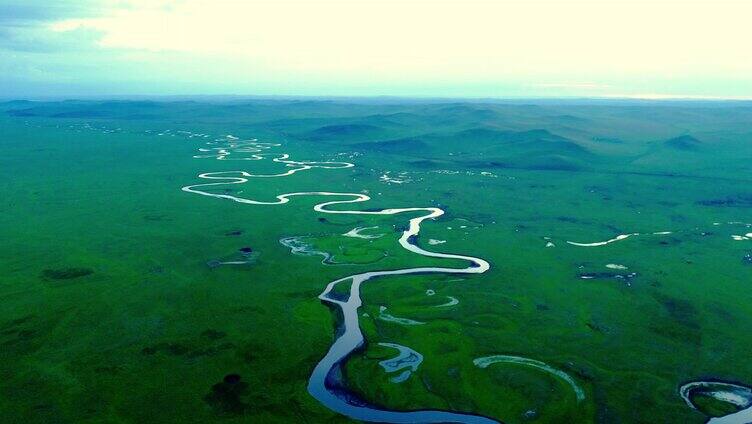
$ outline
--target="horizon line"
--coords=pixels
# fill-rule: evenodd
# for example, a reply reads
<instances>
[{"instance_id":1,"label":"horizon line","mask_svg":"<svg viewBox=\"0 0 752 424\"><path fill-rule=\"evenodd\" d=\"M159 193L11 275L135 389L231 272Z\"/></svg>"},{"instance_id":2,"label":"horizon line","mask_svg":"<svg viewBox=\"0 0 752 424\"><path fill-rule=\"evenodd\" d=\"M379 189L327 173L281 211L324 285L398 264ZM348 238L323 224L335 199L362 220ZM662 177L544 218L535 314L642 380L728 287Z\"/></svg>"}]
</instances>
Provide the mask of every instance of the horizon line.
<instances>
[{"instance_id":1,"label":"horizon line","mask_svg":"<svg viewBox=\"0 0 752 424\"><path fill-rule=\"evenodd\" d=\"M642 101L654 101L659 102L668 101L729 102L739 102L752 101L752 96L726 96L652 93L636 94L550 96L473 96L451 95L446 96L434 95L397 95L393 94L385 95L372 94L354 95L302 94L168 94L101 94L57 95L41 96L37 95L21 96L0 96L0 101L6 102L19 101L59 101L82 100L101 100L114 99L121 100L134 99L187 98L226 98L293 99L378 99L453 100L476 101L513 101L536 100L554 101L558 100L601 101L615 100Z\"/></svg>"}]
</instances>

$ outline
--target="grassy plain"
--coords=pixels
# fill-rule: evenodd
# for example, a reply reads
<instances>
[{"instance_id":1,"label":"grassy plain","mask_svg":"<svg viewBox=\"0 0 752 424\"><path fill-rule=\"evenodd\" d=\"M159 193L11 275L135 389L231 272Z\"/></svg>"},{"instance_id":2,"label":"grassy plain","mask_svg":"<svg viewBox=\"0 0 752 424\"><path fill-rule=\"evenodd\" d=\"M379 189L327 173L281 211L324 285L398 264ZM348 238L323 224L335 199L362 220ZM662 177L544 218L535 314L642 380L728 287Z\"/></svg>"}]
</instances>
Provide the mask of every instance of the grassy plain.
<instances>
[{"instance_id":1,"label":"grassy plain","mask_svg":"<svg viewBox=\"0 0 752 424\"><path fill-rule=\"evenodd\" d=\"M316 298L327 282L356 272L451 263L419 257L401 249L396 241L409 216L371 217L321 215L311 209L321 199L297 198L283 206L251 206L181 192L182 186L199 183L197 173L225 171L284 172L285 165L268 161L236 161L192 158L208 139L178 131L221 137L227 134L282 144L270 152L288 153L296 160L345 160L356 167L337 170L312 169L283 178L256 180L231 189L260 200L295 191L367 191L373 199L362 208L440 206L448 212L440 220L424 223L418 243L425 249L478 256L493 264L487 274L463 277L441 275L383 278L364 285L361 323L369 343L345 365L349 388L373 404L392 409L438 408L482 414L511 423L594 422L607 423L704 422L708 416L688 408L676 391L683 382L708 378L752 384L752 337L752 240L732 240L752 231L752 106L746 103L558 102L485 102L258 100L193 102L112 101L16 102L1 103L0 128L3 212L0 219L0 415L5 423L130 422L349 422L320 406L306 391L307 377L331 344L338 318ZM571 375L587 393L580 403L566 383L540 370L508 363L477 368L472 359L499 353L540 360ZM424 362L404 383L393 383L378 362L396 355L379 342L403 344L424 355ZM322 265L320 256L294 256L278 239L301 235L317 249L331 253L337 265ZM254 265L209 267L209 260L232 260L245 245L259 253ZM340 236L353 228L368 226L383 237L367 240ZM378 318L383 305L391 314L425 323L408 327ZM592 243L631 233L640 234L602 247L579 247L566 242ZM438 308L449 296L460 303Z\"/></svg>"}]
</instances>

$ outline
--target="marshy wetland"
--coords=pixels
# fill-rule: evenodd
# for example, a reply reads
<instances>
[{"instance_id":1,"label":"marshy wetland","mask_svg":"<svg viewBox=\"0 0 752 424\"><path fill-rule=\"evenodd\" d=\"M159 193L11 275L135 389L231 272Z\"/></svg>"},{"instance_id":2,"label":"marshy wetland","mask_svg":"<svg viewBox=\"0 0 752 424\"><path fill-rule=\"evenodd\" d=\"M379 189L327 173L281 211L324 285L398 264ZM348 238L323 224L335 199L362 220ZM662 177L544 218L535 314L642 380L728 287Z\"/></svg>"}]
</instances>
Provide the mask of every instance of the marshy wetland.
<instances>
[{"instance_id":1,"label":"marshy wetland","mask_svg":"<svg viewBox=\"0 0 752 424\"><path fill-rule=\"evenodd\" d=\"M752 104L739 102L555 101L269 100L210 101L81 101L0 103L4 171L0 295L0 415L8 422L40 423L77 422L377 422L632 423L747 423L752 413L752 367L746 357L752 349L752 141Z\"/></svg>"}]
</instances>

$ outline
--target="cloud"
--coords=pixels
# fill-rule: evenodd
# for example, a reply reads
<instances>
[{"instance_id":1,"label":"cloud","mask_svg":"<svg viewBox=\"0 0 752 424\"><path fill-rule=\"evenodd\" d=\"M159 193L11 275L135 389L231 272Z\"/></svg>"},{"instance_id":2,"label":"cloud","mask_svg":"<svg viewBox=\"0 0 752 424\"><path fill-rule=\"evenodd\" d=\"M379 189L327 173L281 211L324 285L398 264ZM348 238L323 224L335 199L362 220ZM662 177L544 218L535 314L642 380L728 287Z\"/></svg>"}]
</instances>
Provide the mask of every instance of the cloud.
<instances>
[{"instance_id":1,"label":"cloud","mask_svg":"<svg viewBox=\"0 0 752 424\"><path fill-rule=\"evenodd\" d=\"M587 1L510 0L502 1L464 0L195 0L161 1L157 0L11 1L0 0L0 50L29 65L41 79L46 74L57 81L83 78L105 90L117 91L121 86L112 78L142 79L143 86L229 92L266 90L279 93L407 94L494 96L513 95L598 95L618 92L673 92L728 95L743 89L752 94L752 58L746 43L752 36L747 20L752 13L752 3L727 0L645 1L613 0ZM23 79L23 75L5 74L5 80Z\"/></svg>"},{"instance_id":2,"label":"cloud","mask_svg":"<svg viewBox=\"0 0 752 424\"><path fill-rule=\"evenodd\" d=\"M8 2L0 3L0 49L23 52L48 52L78 50L90 48L104 33L90 30L73 31L63 34L50 31L50 25L54 22L75 18L80 19L95 17L104 10L92 1L84 1L55 4L47 1L33 0L27 0L23 2Z\"/></svg>"},{"instance_id":3,"label":"cloud","mask_svg":"<svg viewBox=\"0 0 752 424\"><path fill-rule=\"evenodd\" d=\"M83 28L63 33L54 33L48 30L34 27L30 27L9 31L0 29L0 49L22 52L51 53L55 53L59 54L96 49L98 43L104 34L103 32L92 29Z\"/></svg>"},{"instance_id":4,"label":"cloud","mask_svg":"<svg viewBox=\"0 0 752 424\"><path fill-rule=\"evenodd\" d=\"M94 16L102 10L95 2L91 1L68 2L63 4L51 2L43 0L26 0L21 2L4 2L0 3L0 26L27 25L41 22L72 18L73 17L89 17Z\"/></svg>"},{"instance_id":5,"label":"cloud","mask_svg":"<svg viewBox=\"0 0 752 424\"><path fill-rule=\"evenodd\" d=\"M611 86L607 84L602 84L591 82L562 82L560 83L540 83L530 84L531 87L539 88L560 89L590 90L602 90L610 88Z\"/></svg>"}]
</instances>

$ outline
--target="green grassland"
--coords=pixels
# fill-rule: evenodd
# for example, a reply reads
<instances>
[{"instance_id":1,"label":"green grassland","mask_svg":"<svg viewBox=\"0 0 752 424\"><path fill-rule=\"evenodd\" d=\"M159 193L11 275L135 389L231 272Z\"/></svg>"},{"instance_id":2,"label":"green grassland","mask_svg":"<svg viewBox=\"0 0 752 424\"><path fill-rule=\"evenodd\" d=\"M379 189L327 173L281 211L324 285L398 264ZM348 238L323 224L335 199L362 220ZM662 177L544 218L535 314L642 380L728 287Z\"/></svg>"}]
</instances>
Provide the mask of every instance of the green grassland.
<instances>
[{"instance_id":1,"label":"green grassland","mask_svg":"<svg viewBox=\"0 0 752 424\"><path fill-rule=\"evenodd\" d=\"M357 165L343 170L312 169L283 178L259 179L225 189L262 201L294 191L368 192L373 200L356 206L364 209L440 206L447 214L423 225L417 243L424 249L483 257L492 264L490 272L473 276L429 275L382 278L367 282L362 289L361 324L368 343L343 367L348 388L372 404L398 410L435 408L486 415L510 423L703 423L709 416L689 408L676 392L683 382L710 378L752 385L752 337L752 240L731 239L752 231L752 163L752 104L727 102L457 102L394 100L258 100L5 102L0 104L2 214L0 220L0 421L11 423L63 423L350 422L319 405L306 391L307 377L333 341L338 317L316 298L328 282L358 272L420 266L463 266L462 262L425 258L407 252L396 243L411 214L384 216L325 215L312 211L319 198L299 197L281 206L253 206L181 192L183 186L200 183L198 173L241 170L257 173L285 172L283 163L192 158L208 139L179 132L235 136L279 143L274 153L289 153L293 160L346 161ZM424 355L422 365L403 383L394 383L378 362L396 355L380 342L402 344ZM479 369L472 359L499 354L539 360L572 376L587 396L579 403L567 383L537 369L503 362ZM335 264L322 264L322 257L295 255L278 240L295 236L332 255ZM258 255L251 265L210 267L211 260L234 260L243 246L252 246ZM641 235L599 247L578 247L565 242L598 242L631 232ZM342 237L354 227L373 227L378 239ZM379 318L381 305L394 315L424 323L404 325ZM726 410L709 399L708 414ZM449 295L460 303L440 308ZM606 264L624 265L628 272L606 268Z\"/></svg>"}]
</instances>

